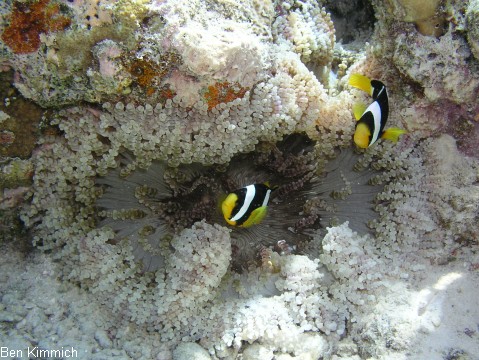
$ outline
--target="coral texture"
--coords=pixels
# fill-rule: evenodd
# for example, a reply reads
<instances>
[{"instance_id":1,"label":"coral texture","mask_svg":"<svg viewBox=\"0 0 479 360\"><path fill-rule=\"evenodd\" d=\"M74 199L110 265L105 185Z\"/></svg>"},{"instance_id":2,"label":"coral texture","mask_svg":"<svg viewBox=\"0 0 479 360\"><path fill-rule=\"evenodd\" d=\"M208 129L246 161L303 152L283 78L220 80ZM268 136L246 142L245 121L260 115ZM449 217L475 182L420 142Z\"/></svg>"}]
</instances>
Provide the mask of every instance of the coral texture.
<instances>
[{"instance_id":1,"label":"coral texture","mask_svg":"<svg viewBox=\"0 0 479 360\"><path fill-rule=\"evenodd\" d=\"M479 89L478 64L473 56L475 27L467 24L467 8L470 12L470 25L474 23L474 8L477 1L470 1L468 5L459 1L449 1L440 11L446 19L446 32L437 38L423 35L407 24L393 21L390 16L391 8L384 3L375 4L376 14L385 26L380 27L374 36L377 40L377 50L385 55L383 59L373 56L371 64L374 68L377 60L381 64L385 59L388 64L381 72L390 79L390 85L401 95L394 102L401 122L407 123L407 129L421 137L426 137L444 132L453 135L458 141L459 149L470 156L475 156L479 131L476 115L479 110L479 102L475 95ZM376 50L371 50L372 56Z\"/></svg>"},{"instance_id":2,"label":"coral texture","mask_svg":"<svg viewBox=\"0 0 479 360\"><path fill-rule=\"evenodd\" d=\"M29 2L23 3L18 1L14 1L9 26L5 28L2 34L2 39L6 45L10 47L14 53L19 54L31 53L37 51L41 45L40 36L42 34L63 30L71 24L71 20L67 17L60 14L60 7L58 3L50 3L50 0L41 0L37 2Z\"/></svg>"},{"instance_id":3,"label":"coral texture","mask_svg":"<svg viewBox=\"0 0 479 360\"><path fill-rule=\"evenodd\" d=\"M19 228L19 221L8 220L21 208L21 218L35 246L24 275L11 271L13 261L2 261L2 297L0 337L12 346L66 346L76 341L85 358L131 358L278 359L401 358L437 330L460 337L461 349L449 340L435 345L438 354L479 354L474 327L462 316L461 322L441 321L439 299L454 299L453 286L475 294L470 284L477 280L479 227L478 92L479 84L475 26L477 1L450 1L438 8L438 1L423 2L432 9L425 19L410 14L420 11L407 0L364 3L355 19L370 19L358 33L341 31L348 43L337 42L334 20L345 25L352 4L314 0L258 1L195 0L70 2L41 0L1 2L0 66L15 73L12 81L22 96L48 109L20 112L17 91L2 86L0 114L2 161L0 176L2 229ZM351 73L361 73L387 84L390 106L388 126L400 126L409 132L397 143L380 141L364 151L353 148L353 102L372 101L347 85ZM269 181L273 189L265 221L247 230L228 226L216 208L226 194L245 185ZM17 258L23 235L8 233L2 245ZM43 279L52 289L50 304L43 288L28 288L20 281L22 276L30 283ZM444 27L430 35L422 22L433 24L438 16ZM473 319L478 307L462 301ZM22 153L14 145L25 142Z\"/></svg>"},{"instance_id":4,"label":"coral texture","mask_svg":"<svg viewBox=\"0 0 479 360\"><path fill-rule=\"evenodd\" d=\"M291 44L295 52L300 55L301 59L304 63L308 63L312 62L320 66L328 66L332 60L332 51L335 41L335 31L330 16L325 9L316 7L311 3L298 1L291 4L287 2L283 3L279 11L280 13L273 24L274 34L275 38L282 38L290 44Z\"/></svg>"},{"instance_id":5,"label":"coral texture","mask_svg":"<svg viewBox=\"0 0 479 360\"><path fill-rule=\"evenodd\" d=\"M428 36L434 36L438 37L443 35L446 17L441 6L441 0L431 0L418 2L409 0L399 0L395 1L391 0L390 2L394 10L396 16L404 21L413 22L416 26L418 31L422 34Z\"/></svg>"},{"instance_id":6,"label":"coral texture","mask_svg":"<svg viewBox=\"0 0 479 360\"><path fill-rule=\"evenodd\" d=\"M472 52L477 60L479 58L479 30L478 32L479 24L479 1L470 1L467 10L466 14L467 28L469 29L467 38Z\"/></svg>"}]
</instances>

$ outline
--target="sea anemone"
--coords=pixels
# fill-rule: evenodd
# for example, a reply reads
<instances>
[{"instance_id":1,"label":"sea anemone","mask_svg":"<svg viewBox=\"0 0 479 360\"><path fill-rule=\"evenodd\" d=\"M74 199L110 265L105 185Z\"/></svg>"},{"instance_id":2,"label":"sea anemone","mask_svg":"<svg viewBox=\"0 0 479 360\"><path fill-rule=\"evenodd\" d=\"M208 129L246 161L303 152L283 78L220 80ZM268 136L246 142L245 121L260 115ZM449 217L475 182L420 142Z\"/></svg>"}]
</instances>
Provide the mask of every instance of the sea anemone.
<instances>
[{"instance_id":1,"label":"sea anemone","mask_svg":"<svg viewBox=\"0 0 479 360\"><path fill-rule=\"evenodd\" d=\"M310 139L303 135L294 134L275 144L261 142L253 152L234 157L228 165L204 166L197 164L170 167L161 161L155 161L146 169L134 169L132 156L124 153L118 161L118 168L97 180L101 194L96 203L100 209L98 227L109 226L116 234L112 243L118 245L126 243L132 247L135 259L141 262L145 271L154 271L164 266L165 254L174 235L202 220L229 227L222 217L219 205L228 193L251 184L268 182L274 187L267 216L260 224L247 228L231 227L233 259L232 268L239 271L257 265L263 248L293 249L298 253L316 230L349 221L351 228L362 233L370 232L368 225L377 217L373 210L375 196L384 188L375 181L379 173L367 165L358 163L360 158L367 156L355 153L351 148L338 150L337 157L326 163L318 160L318 149Z\"/></svg>"}]
</instances>

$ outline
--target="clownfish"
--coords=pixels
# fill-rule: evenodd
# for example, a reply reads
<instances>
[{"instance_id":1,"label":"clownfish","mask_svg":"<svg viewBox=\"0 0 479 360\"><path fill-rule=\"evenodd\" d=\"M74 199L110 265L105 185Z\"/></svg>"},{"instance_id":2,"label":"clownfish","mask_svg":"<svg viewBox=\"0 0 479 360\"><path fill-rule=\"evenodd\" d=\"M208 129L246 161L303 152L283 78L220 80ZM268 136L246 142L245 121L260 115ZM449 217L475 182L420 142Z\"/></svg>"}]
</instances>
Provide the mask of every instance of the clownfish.
<instances>
[{"instance_id":1,"label":"clownfish","mask_svg":"<svg viewBox=\"0 0 479 360\"><path fill-rule=\"evenodd\" d=\"M389 109L387 92L386 87L381 81L376 80L372 80L365 76L358 74L352 74L349 79L350 85L368 93L374 100L367 108L361 104L355 104L353 107L353 112L357 121L354 136L354 142L360 148L366 148L372 145L380 138L392 141L397 142L400 135L406 133L405 130L397 128L390 128L383 130L387 121Z\"/></svg>"},{"instance_id":2,"label":"clownfish","mask_svg":"<svg viewBox=\"0 0 479 360\"><path fill-rule=\"evenodd\" d=\"M233 226L244 227L249 227L253 225L258 224L263 220L267 212L267 207L272 189L267 182L263 184L253 184L234 191L227 196L221 205L223 215L227 223Z\"/></svg>"}]
</instances>

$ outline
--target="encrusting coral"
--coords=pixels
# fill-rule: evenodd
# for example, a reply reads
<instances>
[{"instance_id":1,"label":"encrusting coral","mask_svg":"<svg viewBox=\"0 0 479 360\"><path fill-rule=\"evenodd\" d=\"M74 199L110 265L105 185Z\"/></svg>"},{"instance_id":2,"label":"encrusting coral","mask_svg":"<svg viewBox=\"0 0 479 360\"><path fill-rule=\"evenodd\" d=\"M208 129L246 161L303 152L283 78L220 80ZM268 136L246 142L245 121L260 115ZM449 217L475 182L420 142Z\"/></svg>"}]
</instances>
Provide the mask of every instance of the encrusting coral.
<instances>
[{"instance_id":1,"label":"encrusting coral","mask_svg":"<svg viewBox=\"0 0 479 360\"><path fill-rule=\"evenodd\" d=\"M2 34L2 39L8 47L10 47L15 54L22 54L36 52L39 48L41 43L40 38L41 34L63 30L71 24L71 19L67 16L61 15L59 3L50 3L50 0L42 0L38 1L29 1L25 3L18 1L14 1L9 26L5 28Z\"/></svg>"},{"instance_id":2,"label":"encrusting coral","mask_svg":"<svg viewBox=\"0 0 479 360\"><path fill-rule=\"evenodd\" d=\"M470 1L467 9L466 16L467 26L469 30L467 39L471 48L471 50L474 55L476 59L479 59L479 30L478 32L479 24L479 3L476 1Z\"/></svg>"},{"instance_id":3,"label":"encrusting coral","mask_svg":"<svg viewBox=\"0 0 479 360\"><path fill-rule=\"evenodd\" d=\"M403 0L398 0L394 1L390 0L395 12L395 14L398 18L408 22L413 22L421 34L428 36L434 36L438 37L443 35L446 21L446 16L443 9L441 9L442 1L440 0L432 0L417 2L419 1Z\"/></svg>"},{"instance_id":4,"label":"encrusting coral","mask_svg":"<svg viewBox=\"0 0 479 360\"><path fill-rule=\"evenodd\" d=\"M0 97L4 100L0 107L0 156L13 158L18 157L24 159L28 158L34 149L36 141L40 134L40 129L39 129L44 111L37 105L28 101L21 96L11 84L12 78L14 77L13 72L5 72L0 75L0 80L2 83L0 90Z\"/></svg>"},{"instance_id":5,"label":"encrusting coral","mask_svg":"<svg viewBox=\"0 0 479 360\"><path fill-rule=\"evenodd\" d=\"M389 5L384 2L373 3L377 16L385 26L378 27L374 37L377 44L370 49L371 55L368 66L369 70L373 72L382 67L382 77L390 79L388 87L399 95L393 101L397 110L393 111L401 122L408 124L406 129L422 138L443 133L449 133L459 140L458 145L463 152L470 156L477 154L479 128L476 118L479 108L479 103L475 94L479 88L478 63L474 57L474 43L471 39L476 31L474 25L469 28L466 15L468 9L472 10L470 19L473 21L474 8L478 2L474 0L467 4L460 1L446 1L441 12L446 15L446 32L437 38L423 35L411 26L392 18Z\"/></svg>"},{"instance_id":6,"label":"encrusting coral","mask_svg":"<svg viewBox=\"0 0 479 360\"><path fill-rule=\"evenodd\" d=\"M470 121L478 114L476 63L469 48L474 33L459 35L452 25L442 37L424 37L410 24L389 17L387 4L372 2L378 18L372 45L364 52L336 43L334 25L326 8L316 1L189 1L138 1L96 3L80 1L53 7L72 20L68 28L40 31L38 49L18 55L3 38L0 63L15 70L15 84L24 96L52 109L47 113L50 131L43 131L30 161L35 166L29 204L23 208L22 219L31 232L34 245L56 261L59 277L77 285L112 318L106 335L97 335L103 344L123 343L116 329L134 327L135 337L130 343L150 344L151 351L128 353L135 358L180 358L196 352L206 358L334 358L337 354L373 356L407 350L405 337L374 338L369 335L376 330L364 320L373 314L390 318L376 308L378 299L387 299L397 285L409 286L408 279L419 277L430 264L446 264L478 244L478 159L463 157L461 143L445 133L453 126L447 116ZM352 148L354 121L351 111L357 92L346 87L346 79L355 71L384 81L390 95L391 111L388 124L402 125L410 132L394 144L380 141L362 152ZM228 226L217 208L223 196L239 187L268 181L273 188L267 215L261 224L245 229ZM11 13L17 5L0 4L3 13ZM82 44L78 56L69 54L74 43ZM4 16L4 29L14 22ZM436 68L423 59L427 52ZM440 103L447 104L447 111L437 110Z\"/></svg>"}]
</instances>

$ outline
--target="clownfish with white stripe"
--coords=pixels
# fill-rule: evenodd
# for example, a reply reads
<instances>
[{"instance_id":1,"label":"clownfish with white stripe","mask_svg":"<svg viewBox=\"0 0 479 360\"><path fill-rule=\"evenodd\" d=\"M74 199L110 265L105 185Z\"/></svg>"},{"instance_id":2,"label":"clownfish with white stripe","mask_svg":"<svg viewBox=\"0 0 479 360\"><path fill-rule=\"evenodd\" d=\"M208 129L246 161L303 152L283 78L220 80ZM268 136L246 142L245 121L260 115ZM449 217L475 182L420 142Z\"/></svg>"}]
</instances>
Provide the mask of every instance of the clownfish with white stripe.
<instances>
[{"instance_id":1,"label":"clownfish with white stripe","mask_svg":"<svg viewBox=\"0 0 479 360\"><path fill-rule=\"evenodd\" d=\"M355 104L353 107L353 112L357 121L354 136L354 142L360 148L366 148L372 145L380 138L392 141L397 142L400 135L405 134L405 130L397 128L392 128L384 129L388 118L389 109L388 98L386 87L381 81L376 80L372 80L365 76L358 74L352 74L349 79L350 85L366 92L375 100L367 108L361 104Z\"/></svg>"},{"instance_id":2,"label":"clownfish with white stripe","mask_svg":"<svg viewBox=\"0 0 479 360\"><path fill-rule=\"evenodd\" d=\"M234 191L227 195L226 199L222 202L221 207L223 215L227 223L233 226L244 227L246 228L260 223L266 215L269 199L272 191L272 189L267 182L262 184L253 184Z\"/></svg>"}]
</instances>

